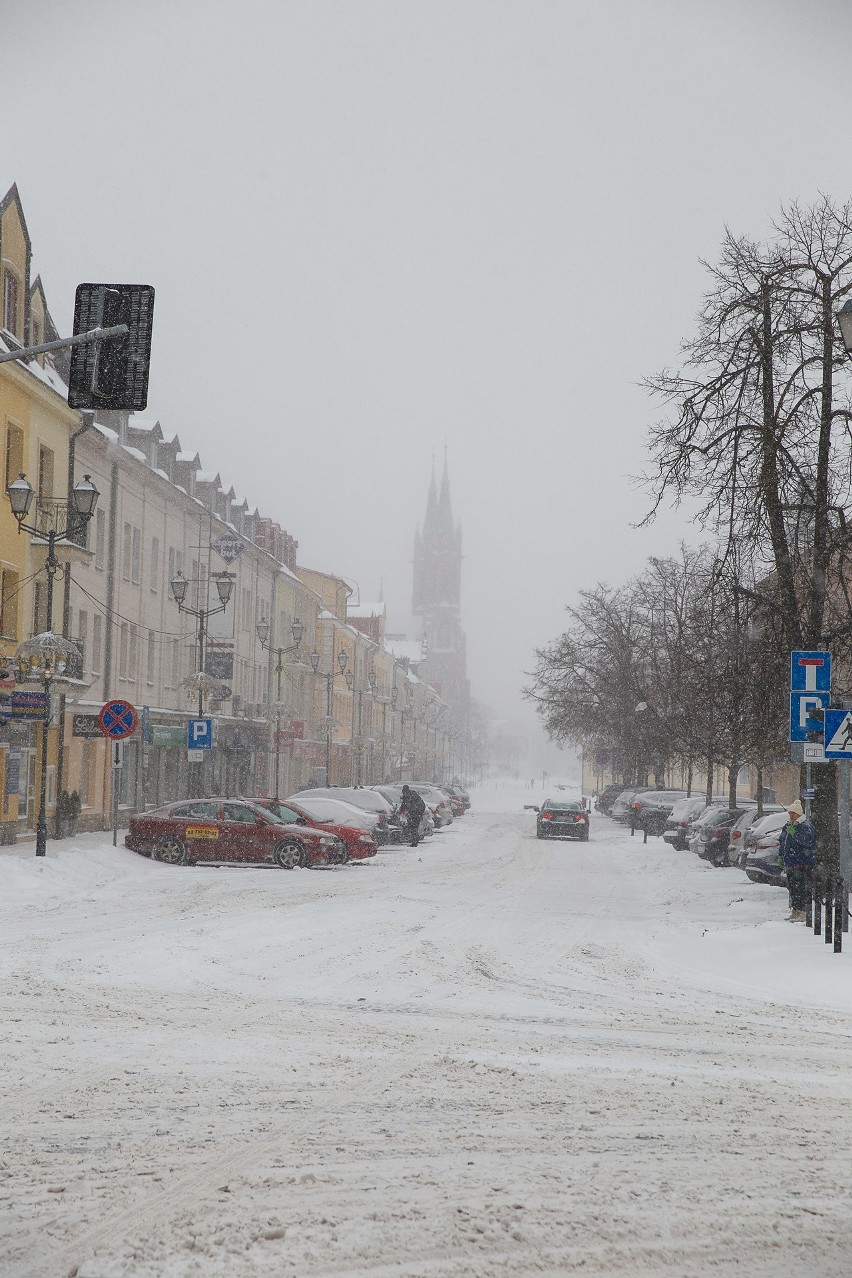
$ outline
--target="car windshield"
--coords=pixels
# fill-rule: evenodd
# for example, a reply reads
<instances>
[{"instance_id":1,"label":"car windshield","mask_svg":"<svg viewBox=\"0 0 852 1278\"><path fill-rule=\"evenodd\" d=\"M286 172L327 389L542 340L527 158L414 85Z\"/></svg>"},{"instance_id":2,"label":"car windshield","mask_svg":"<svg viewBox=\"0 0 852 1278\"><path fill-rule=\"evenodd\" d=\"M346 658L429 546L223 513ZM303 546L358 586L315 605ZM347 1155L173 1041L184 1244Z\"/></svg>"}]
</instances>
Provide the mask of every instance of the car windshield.
<instances>
[{"instance_id":1,"label":"car windshield","mask_svg":"<svg viewBox=\"0 0 852 1278\"><path fill-rule=\"evenodd\" d=\"M547 800L543 806L543 810L558 811L566 811L575 812L583 810L582 804L577 801L558 801Z\"/></svg>"},{"instance_id":2,"label":"car windshield","mask_svg":"<svg viewBox=\"0 0 852 1278\"><path fill-rule=\"evenodd\" d=\"M674 820L687 819L696 815L702 811L706 805L703 798L692 797L679 799L672 808L671 817Z\"/></svg>"}]
</instances>

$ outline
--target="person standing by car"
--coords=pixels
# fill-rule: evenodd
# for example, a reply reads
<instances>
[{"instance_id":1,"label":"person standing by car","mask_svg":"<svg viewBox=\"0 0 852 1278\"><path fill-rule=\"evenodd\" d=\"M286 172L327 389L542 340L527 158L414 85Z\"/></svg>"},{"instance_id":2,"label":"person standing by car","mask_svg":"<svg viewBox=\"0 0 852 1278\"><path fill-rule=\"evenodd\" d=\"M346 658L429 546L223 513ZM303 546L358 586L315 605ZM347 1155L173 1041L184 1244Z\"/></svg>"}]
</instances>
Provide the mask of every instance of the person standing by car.
<instances>
[{"instance_id":1,"label":"person standing by car","mask_svg":"<svg viewBox=\"0 0 852 1278\"><path fill-rule=\"evenodd\" d=\"M405 783L402 788L402 800L400 806L400 814L406 816L411 847L416 847L419 842L420 823L425 812L425 804L420 794L413 790Z\"/></svg>"},{"instance_id":2,"label":"person standing by car","mask_svg":"<svg viewBox=\"0 0 852 1278\"><path fill-rule=\"evenodd\" d=\"M786 870L790 907L789 922L804 922L810 887L811 874L816 858L816 831L811 822L805 817L801 803L797 800L788 806L789 823L782 829L779 841L779 858Z\"/></svg>"}]
</instances>

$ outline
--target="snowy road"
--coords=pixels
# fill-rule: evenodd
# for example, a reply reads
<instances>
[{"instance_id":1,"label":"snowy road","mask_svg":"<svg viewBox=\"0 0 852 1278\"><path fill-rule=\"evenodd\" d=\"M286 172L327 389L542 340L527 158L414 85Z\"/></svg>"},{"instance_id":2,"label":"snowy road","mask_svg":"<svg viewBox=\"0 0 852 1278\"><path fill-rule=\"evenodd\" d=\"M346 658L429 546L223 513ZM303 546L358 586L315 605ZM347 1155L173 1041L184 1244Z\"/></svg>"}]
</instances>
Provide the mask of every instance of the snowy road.
<instances>
[{"instance_id":1,"label":"snowy road","mask_svg":"<svg viewBox=\"0 0 852 1278\"><path fill-rule=\"evenodd\" d=\"M390 848L368 865L325 871L173 868L150 863L96 835L50 848L46 862L36 863L31 847L0 851L3 1023L0 1183L0 1273L5 1278L175 1278L179 1276L448 1275L825 1275L852 1261L852 952L837 957L803 928L783 923L787 896L653 842L644 848L605 818L595 816L589 844L538 843L523 791L502 789L475 794L475 811L417 851Z\"/></svg>"}]
</instances>

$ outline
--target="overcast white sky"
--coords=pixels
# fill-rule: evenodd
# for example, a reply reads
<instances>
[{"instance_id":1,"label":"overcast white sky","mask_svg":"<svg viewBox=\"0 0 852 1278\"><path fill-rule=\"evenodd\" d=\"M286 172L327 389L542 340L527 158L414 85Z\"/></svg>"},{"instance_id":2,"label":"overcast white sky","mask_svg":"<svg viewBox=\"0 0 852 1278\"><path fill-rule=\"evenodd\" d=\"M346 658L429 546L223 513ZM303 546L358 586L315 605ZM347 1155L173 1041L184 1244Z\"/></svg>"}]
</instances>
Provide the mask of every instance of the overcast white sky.
<instances>
[{"instance_id":1,"label":"overcast white sky","mask_svg":"<svg viewBox=\"0 0 852 1278\"><path fill-rule=\"evenodd\" d=\"M564 605L598 579L617 583L695 531L680 513L638 532L646 500L629 479L642 469L644 432L653 412L637 382L677 358L678 340L690 331L703 283L698 257L714 257L724 226L762 236L782 200L849 196L851 4L844 0L595 0L304 2L137 0L0 0L4 111L0 187L18 183L51 310L63 333L70 330L75 285L84 280L147 282L157 287L149 411L231 485L298 537L302 562L357 579L365 601L383 588L393 618L409 611L412 538L425 506L432 451L448 447L453 500L464 534L463 607L473 693L502 714L527 714L518 697L535 648L560 631Z\"/></svg>"}]
</instances>

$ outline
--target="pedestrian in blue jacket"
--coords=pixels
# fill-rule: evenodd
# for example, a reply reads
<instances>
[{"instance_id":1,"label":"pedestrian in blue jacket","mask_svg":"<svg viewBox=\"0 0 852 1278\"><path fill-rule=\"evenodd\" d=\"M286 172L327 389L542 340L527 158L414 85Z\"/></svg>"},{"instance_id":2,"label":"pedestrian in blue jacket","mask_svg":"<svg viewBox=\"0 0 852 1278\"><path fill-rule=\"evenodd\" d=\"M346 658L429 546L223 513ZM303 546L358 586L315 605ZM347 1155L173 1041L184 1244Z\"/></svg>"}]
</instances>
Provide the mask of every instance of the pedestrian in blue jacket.
<instances>
[{"instance_id":1,"label":"pedestrian in blue jacket","mask_svg":"<svg viewBox=\"0 0 852 1278\"><path fill-rule=\"evenodd\" d=\"M789 894L790 910L788 920L794 922L804 922L806 908L810 893L811 874L816 861L816 832L812 823L805 817L801 803L797 800L788 806L789 823L782 829L779 841L779 858L785 867Z\"/></svg>"}]
</instances>

